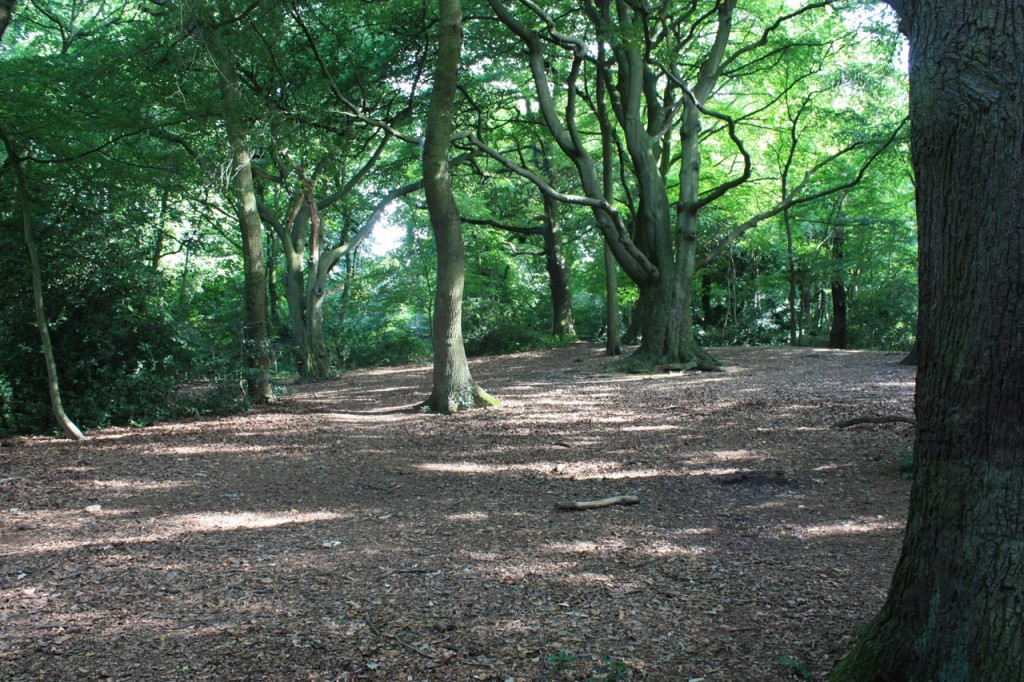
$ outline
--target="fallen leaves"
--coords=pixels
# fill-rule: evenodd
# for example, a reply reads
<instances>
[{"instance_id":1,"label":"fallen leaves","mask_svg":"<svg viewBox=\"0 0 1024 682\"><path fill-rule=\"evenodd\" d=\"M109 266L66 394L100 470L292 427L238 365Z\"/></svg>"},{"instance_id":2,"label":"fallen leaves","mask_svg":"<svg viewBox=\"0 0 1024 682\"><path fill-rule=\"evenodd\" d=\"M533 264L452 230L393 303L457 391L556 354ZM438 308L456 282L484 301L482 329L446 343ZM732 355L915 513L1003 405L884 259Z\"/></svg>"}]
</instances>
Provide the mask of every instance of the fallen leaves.
<instances>
[{"instance_id":1,"label":"fallen leaves","mask_svg":"<svg viewBox=\"0 0 1024 682\"><path fill-rule=\"evenodd\" d=\"M357 371L334 383L299 388L270 408L236 417L97 432L81 446L45 438L13 438L0 455L0 679L445 680L597 680L614 670L630 679L761 681L805 670L819 678L848 645L853 633L881 603L898 550L908 486L899 476L895 453L909 444L911 427L890 424L833 430L835 421L865 414L907 413L912 400L913 372L885 354L724 348L725 373L634 376L604 374L601 348L581 344L553 351L473 360L474 377L503 400L503 408L442 418L417 414L411 407L427 393L428 367ZM643 504L578 514L553 514L554 500L599 500L624 491L642 494Z\"/></svg>"}]
</instances>

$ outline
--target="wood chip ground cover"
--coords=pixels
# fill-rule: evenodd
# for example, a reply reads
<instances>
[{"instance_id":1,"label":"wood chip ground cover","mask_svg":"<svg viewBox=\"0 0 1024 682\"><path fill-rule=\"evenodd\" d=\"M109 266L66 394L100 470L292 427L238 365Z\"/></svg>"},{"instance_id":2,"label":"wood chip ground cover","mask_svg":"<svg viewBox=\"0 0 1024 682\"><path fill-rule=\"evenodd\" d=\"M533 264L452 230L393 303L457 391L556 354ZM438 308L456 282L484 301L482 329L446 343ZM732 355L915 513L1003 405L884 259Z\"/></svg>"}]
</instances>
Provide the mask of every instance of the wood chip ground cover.
<instances>
[{"instance_id":1,"label":"wood chip ground cover","mask_svg":"<svg viewBox=\"0 0 1024 682\"><path fill-rule=\"evenodd\" d=\"M608 374L600 347L581 343L568 348L474 360L473 376L504 405L443 418L413 409L429 393L429 369L423 366L357 371L330 383L294 387L278 403L243 416L94 432L84 445L50 438L11 438L0 447L0 680L566 680L746 681L823 678L883 599L899 552L909 490L897 463L912 445L913 425L898 422L833 428L838 421L865 415L912 415L914 371L892 354L798 349L734 348L715 351L728 367L720 373ZM600 499L635 494L640 504L558 512L558 502Z\"/></svg>"}]
</instances>

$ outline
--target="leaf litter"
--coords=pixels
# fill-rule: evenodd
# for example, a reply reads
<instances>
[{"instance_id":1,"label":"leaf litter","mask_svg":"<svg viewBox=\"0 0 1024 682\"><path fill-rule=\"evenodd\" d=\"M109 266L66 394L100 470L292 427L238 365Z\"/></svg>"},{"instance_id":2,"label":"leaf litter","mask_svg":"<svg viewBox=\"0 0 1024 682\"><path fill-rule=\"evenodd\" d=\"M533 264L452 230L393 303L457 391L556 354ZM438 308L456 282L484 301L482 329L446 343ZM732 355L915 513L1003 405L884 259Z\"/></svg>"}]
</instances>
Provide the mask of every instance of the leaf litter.
<instances>
[{"instance_id":1,"label":"leaf litter","mask_svg":"<svg viewBox=\"0 0 1024 682\"><path fill-rule=\"evenodd\" d=\"M883 601L899 551L909 490L897 464L913 442L913 424L889 423L834 429L835 423L859 416L912 415L914 371L892 354L804 349L718 348L726 371L624 375L607 373L601 347L580 343L572 347L473 360L473 376L504 405L441 418L414 409L429 391L429 367L411 366L355 371L327 383L295 386L277 403L243 415L93 432L83 445L52 438L14 438L0 447L0 680L667 680L741 681L822 679ZM565 514L557 504L629 495L641 502Z\"/></svg>"}]
</instances>

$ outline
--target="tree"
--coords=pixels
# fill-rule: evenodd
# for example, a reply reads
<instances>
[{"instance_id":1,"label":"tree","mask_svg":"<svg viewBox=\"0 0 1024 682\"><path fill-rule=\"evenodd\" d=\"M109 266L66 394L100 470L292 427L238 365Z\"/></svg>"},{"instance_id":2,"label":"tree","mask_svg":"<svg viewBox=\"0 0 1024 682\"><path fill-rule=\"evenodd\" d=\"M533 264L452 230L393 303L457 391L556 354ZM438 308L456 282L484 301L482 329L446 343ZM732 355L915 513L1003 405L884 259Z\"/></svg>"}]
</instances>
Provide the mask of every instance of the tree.
<instances>
[{"instance_id":1,"label":"tree","mask_svg":"<svg viewBox=\"0 0 1024 682\"><path fill-rule=\"evenodd\" d=\"M249 77L251 96L264 102L264 115L273 131L265 161L258 170L260 191L259 212L279 239L285 267L284 280L291 340L295 348L301 377L318 381L330 375L323 310L336 266L350 257L396 199L421 189L422 177L409 182L420 139L399 129L414 118L425 70L423 17L384 3L369 7L356 4L300 6L292 2L279 23L252 28L263 36L262 66ZM394 189L377 198L366 187ZM400 92L396 82L410 87Z\"/></svg>"},{"instance_id":2,"label":"tree","mask_svg":"<svg viewBox=\"0 0 1024 682\"><path fill-rule=\"evenodd\" d=\"M1009 682L1024 679L1024 460L1024 252L1024 164L1018 151L1024 148L1024 30L1024 4L1016 0L890 0L910 41L911 146L917 185L920 267L919 363L916 402L915 477L904 544L886 603L830 677L833 681L920 680L967 680Z\"/></svg>"},{"instance_id":3,"label":"tree","mask_svg":"<svg viewBox=\"0 0 1024 682\"><path fill-rule=\"evenodd\" d=\"M434 347L433 378L432 392L425 405L434 411L449 414L465 408L496 405L497 401L472 381L462 337L462 301L466 265L460 217L451 184L448 161L454 104L462 42L462 14L459 0L439 0L439 29L438 50L427 122L423 156L424 187L437 250L437 278L432 335Z\"/></svg>"},{"instance_id":4,"label":"tree","mask_svg":"<svg viewBox=\"0 0 1024 682\"><path fill-rule=\"evenodd\" d=\"M710 104L726 83L739 90L744 79L805 50L828 52L838 25L809 23L828 2L807 3L786 14L784 3L767 3L754 11L738 10L735 0L707 3L637 3L626 0L582 1L543 7L531 0L522 0L511 10L503 0L489 0L490 9L523 46L539 109L556 144L576 167L581 196L556 191L528 169L516 169L559 201L588 206L618 263L639 288L640 299L633 318L642 325L642 341L630 364L666 364L713 369L719 364L695 342L692 317L693 282L696 271L718 256L747 231L787 209L856 185L872 161L895 138L895 134L838 145L806 164L802 178L779 201L742 219L701 253L700 213L752 179L753 159L738 131L743 121L742 104L750 102L758 111L774 106L804 75L792 74L779 93L761 101L744 100L732 115ZM738 170L709 184L700 167L709 135L703 122L715 121L713 132L733 146L718 153ZM819 171L850 154L862 155L859 171L835 185L823 188L818 182ZM618 157L623 186L614 196L606 193L607 163L603 183L594 154ZM595 152L585 116L597 117L604 144ZM497 159L502 155L478 139L477 146ZM595 102L597 90L606 96L607 103Z\"/></svg>"},{"instance_id":5,"label":"tree","mask_svg":"<svg viewBox=\"0 0 1024 682\"><path fill-rule=\"evenodd\" d=\"M42 279L42 269L31 211L31 199L20 156L13 143L6 133L0 128L0 134L10 163L14 170L19 204L21 209L25 244L28 250L36 322L47 373L48 389L53 416L57 424L66 435L75 440L83 440L84 436L79 428L65 413L62 402L56 364L49 332L49 324L45 310Z\"/></svg>"},{"instance_id":6,"label":"tree","mask_svg":"<svg viewBox=\"0 0 1024 682\"><path fill-rule=\"evenodd\" d=\"M274 399L270 380L270 357L266 297L266 266L263 253L263 225L258 212L253 178L252 155L245 124L247 107L242 94L234 56L227 44L230 38L222 33L231 31L233 25L242 20L245 13L234 15L226 0L221 3L219 15L201 10L196 17L199 37L209 54L217 73L227 142L231 152L230 183L234 196L241 239L244 280L244 295L245 325L244 329L245 359L248 372L246 382L250 399L265 402Z\"/></svg>"},{"instance_id":7,"label":"tree","mask_svg":"<svg viewBox=\"0 0 1024 682\"><path fill-rule=\"evenodd\" d=\"M4 34L11 21L15 4L15 0L0 0L0 40L2 40Z\"/></svg>"}]
</instances>

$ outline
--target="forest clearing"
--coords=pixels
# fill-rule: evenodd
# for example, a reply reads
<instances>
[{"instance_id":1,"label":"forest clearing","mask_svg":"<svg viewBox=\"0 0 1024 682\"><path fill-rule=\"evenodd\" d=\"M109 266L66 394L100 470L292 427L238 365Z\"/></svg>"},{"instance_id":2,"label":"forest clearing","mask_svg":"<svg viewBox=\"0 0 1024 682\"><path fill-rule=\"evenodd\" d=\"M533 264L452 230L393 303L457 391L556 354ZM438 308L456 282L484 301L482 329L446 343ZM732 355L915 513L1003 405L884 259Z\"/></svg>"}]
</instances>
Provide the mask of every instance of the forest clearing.
<instances>
[{"instance_id":1,"label":"forest clearing","mask_svg":"<svg viewBox=\"0 0 1024 682\"><path fill-rule=\"evenodd\" d=\"M901 476L899 461L911 448L914 426L902 423L834 427L850 417L912 414L915 369L899 365L900 354L816 349L714 348L724 372L607 374L602 347L580 342L569 347L472 360L473 375L503 406L442 417L414 409L430 391L430 369L423 365L353 371L332 382L295 385L277 402L242 415L91 432L87 441L18 437L4 440L0 453L0 677L6 680L689 680L718 681L823 679L885 599L900 548L910 483ZM639 504L572 512L556 510L558 502L598 499L620 494L637 495Z\"/></svg>"}]
</instances>

